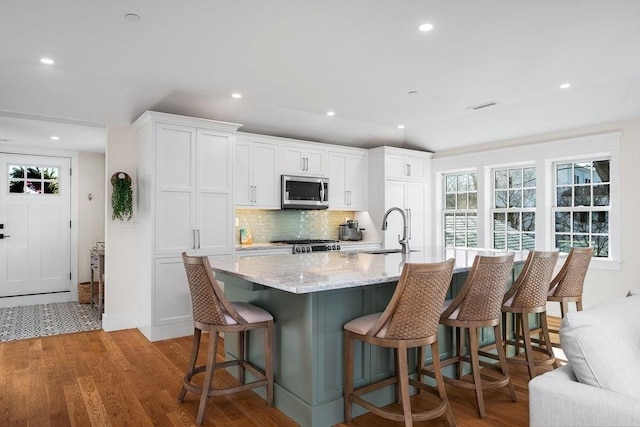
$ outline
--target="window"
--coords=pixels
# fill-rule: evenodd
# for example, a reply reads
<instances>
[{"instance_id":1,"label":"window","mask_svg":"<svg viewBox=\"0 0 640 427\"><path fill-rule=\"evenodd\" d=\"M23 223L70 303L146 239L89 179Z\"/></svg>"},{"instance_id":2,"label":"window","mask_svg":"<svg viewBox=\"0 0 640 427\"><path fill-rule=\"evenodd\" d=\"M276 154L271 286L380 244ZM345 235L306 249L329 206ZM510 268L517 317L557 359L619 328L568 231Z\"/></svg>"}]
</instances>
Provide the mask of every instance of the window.
<instances>
[{"instance_id":1,"label":"window","mask_svg":"<svg viewBox=\"0 0 640 427\"><path fill-rule=\"evenodd\" d=\"M535 219L536 197L536 167L517 167L515 168L493 170L493 183L492 232L493 248L497 249L526 250L535 250Z\"/></svg>"},{"instance_id":2,"label":"window","mask_svg":"<svg viewBox=\"0 0 640 427\"><path fill-rule=\"evenodd\" d=\"M572 246L583 247L592 246L594 250L594 257L608 258L610 253L609 230L610 200L610 159L567 163L559 163L554 165L555 179L555 201L553 211L555 246L562 252L568 252Z\"/></svg>"},{"instance_id":3,"label":"window","mask_svg":"<svg viewBox=\"0 0 640 427\"><path fill-rule=\"evenodd\" d=\"M450 247L478 247L477 206L477 173L459 173L444 175L444 224L444 238L445 246Z\"/></svg>"},{"instance_id":4,"label":"window","mask_svg":"<svg viewBox=\"0 0 640 427\"><path fill-rule=\"evenodd\" d=\"M16 194L47 194L51 195L59 193L59 172L58 168L52 167L17 165L10 165L8 173L9 175L9 193Z\"/></svg>"}]
</instances>

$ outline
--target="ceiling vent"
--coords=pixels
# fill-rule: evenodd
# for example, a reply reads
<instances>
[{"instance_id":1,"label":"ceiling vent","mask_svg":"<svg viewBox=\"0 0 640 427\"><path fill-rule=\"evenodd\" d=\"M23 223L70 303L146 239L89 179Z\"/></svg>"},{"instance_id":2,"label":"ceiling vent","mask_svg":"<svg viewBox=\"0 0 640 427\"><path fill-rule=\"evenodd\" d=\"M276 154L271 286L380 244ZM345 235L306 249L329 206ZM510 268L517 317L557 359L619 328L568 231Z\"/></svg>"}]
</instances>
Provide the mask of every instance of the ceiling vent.
<instances>
[{"instance_id":1,"label":"ceiling vent","mask_svg":"<svg viewBox=\"0 0 640 427\"><path fill-rule=\"evenodd\" d=\"M469 109L478 110L486 108L497 105L499 103L495 101L491 101L489 102L483 103L472 106L466 107Z\"/></svg>"}]
</instances>

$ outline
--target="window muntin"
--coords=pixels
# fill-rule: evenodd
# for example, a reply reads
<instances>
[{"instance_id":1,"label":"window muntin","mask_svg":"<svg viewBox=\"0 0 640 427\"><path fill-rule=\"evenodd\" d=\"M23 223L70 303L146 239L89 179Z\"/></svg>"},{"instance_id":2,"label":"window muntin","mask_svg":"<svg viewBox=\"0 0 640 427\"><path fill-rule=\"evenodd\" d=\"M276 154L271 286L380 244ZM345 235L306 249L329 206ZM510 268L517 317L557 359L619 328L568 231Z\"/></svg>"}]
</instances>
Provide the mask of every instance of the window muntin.
<instances>
[{"instance_id":1,"label":"window muntin","mask_svg":"<svg viewBox=\"0 0 640 427\"><path fill-rule=\"evenodd\" d=\"M59 168L47 166L21 165L9 165L8 172L9 179L8 182L8 193L13 194L53 195L59 195Z\"/></svg>"},{"instance_id":2,"label":"window muntin","mask_svg":"<svg viewBox=\"0 0 640 427\"><path fill-rule=\"evenodd\" d=\"M491 210L492 226L493 249L530 250L535 250L535 219L536 197L536 167L512 167L511 168L497 169L493 171L493 206Z\"/></svg>"},{"instance_id":3,"label":"window muntin","mask_svg":"<svg viewBox=\"0 0 640 427\"><path fill-rule=\"evenodd\" d=\"M443 222L444 226L444 242L446 247L478 247L477 200L477 173L466 173L448 174L444 176L444 207L443 214L444 218Z\"/></svg>"},{"instance_id":4,"label":"window muntin","mask_svg":"<svg viewBox=\"0 0 640 427\"><path fill-rule=\"evenodd\" d=\"M568 252L572 246L581 247L593 246L594 250L594 257L606 258L610 256L609 228L610 210L610 159L600 159L591 161L566 162L554 164L555 194L555 201L553 211L553 225L555 246L562 252Z\"/></svg>"}]
</instances>

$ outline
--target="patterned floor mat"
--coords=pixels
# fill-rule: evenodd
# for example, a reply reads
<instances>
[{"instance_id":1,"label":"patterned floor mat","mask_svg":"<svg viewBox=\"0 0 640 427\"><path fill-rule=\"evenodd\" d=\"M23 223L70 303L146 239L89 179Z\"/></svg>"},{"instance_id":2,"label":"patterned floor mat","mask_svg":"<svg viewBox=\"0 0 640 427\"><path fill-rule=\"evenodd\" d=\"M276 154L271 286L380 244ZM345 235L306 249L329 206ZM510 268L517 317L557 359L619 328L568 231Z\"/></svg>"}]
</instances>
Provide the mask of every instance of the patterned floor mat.
<instances>
[{"instance_id":1,"label":"patterned floor mat","mask_svg":"<svg viewBox=\"0 0 640 427\"><path fill-rule=\"evenodd\" d=\"M43 304L36 305L4 308L0 308L0 342L45 336L100 329L102 326L97 307L90 307L90 304L81 304L74 302L67 302L63 303Z\"/></svg>"}]
</instances>

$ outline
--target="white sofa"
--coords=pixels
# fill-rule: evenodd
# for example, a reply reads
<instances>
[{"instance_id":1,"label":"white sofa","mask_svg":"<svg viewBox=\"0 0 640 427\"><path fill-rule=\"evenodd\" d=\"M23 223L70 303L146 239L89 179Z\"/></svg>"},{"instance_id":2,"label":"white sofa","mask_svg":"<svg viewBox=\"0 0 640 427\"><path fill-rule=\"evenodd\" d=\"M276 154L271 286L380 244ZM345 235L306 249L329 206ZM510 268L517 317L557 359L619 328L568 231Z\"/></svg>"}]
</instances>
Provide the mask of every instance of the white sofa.
<instances>
[{"instance_id":1,"label":"white sofa","mask_svg":"<svg viewBox=\"0 0 640 427\"><path fill-rule=\"evenodd\" d=\"M560 341L568 363L560 368L537 377L529 382L529 419L531 427L568 426L640 426L640 289L630 291L626 298L600 303L580 312L569 312L561 324Z\"/></svg>"}]
</instances>

